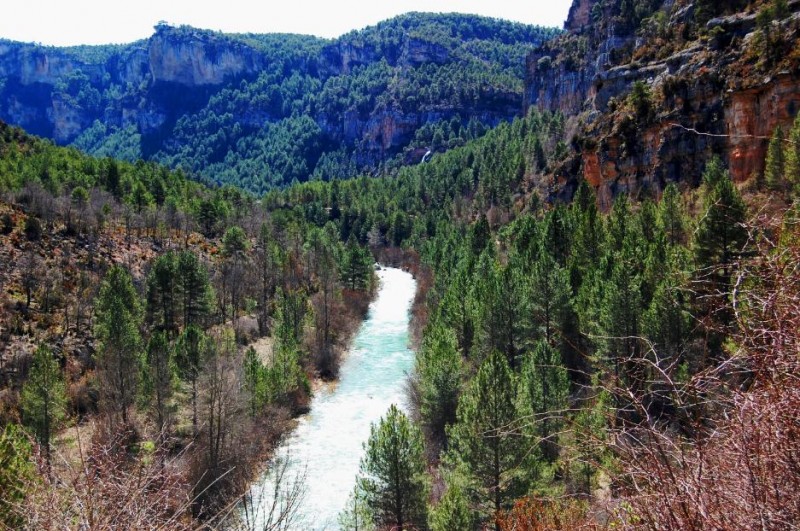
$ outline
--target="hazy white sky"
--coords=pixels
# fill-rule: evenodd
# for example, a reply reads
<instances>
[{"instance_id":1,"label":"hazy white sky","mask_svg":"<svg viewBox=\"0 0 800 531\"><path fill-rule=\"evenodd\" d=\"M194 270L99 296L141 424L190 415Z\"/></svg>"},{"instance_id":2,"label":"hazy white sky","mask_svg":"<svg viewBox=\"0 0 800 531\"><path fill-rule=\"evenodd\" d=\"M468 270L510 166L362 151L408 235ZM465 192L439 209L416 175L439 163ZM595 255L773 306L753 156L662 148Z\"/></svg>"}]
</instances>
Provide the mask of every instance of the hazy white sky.
<instances>
[{"instance_id":1,"label":"hazy white sky","mask_svg":"<svg viewBox=\"0 0 800 531\"><path fill-rule=\"evenodd\" d=\"M161 20L177 25L186 24L201 28L231 32L247 32L260 33L281 32L311 34L326 37L335 37L354 29L360 29L396 15L411 11L472 13L534 24L562 27L572 0L402 0L395 1L375 0L283 0L275 1L219 0L211 3L206 0L130 0L122 2L117 0L16 0L4 8L0 21L0 38L56 45L125 43L150 36L156 23Z\"/></svg>"}]
</instances>

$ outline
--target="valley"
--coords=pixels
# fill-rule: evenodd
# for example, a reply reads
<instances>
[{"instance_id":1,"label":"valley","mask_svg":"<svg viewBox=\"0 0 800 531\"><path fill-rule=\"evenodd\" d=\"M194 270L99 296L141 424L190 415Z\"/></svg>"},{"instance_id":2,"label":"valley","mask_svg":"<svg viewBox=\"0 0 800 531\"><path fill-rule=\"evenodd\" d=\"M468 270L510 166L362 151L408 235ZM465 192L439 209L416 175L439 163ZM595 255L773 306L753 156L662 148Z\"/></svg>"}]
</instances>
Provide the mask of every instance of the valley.
<instances>
[{"instance_id":1,"label":"valley","mask_svg":"<svg viewBox=\"0 0 800 531\"><path fill-rule=\"evenodd\" d=\"M570 529L794 529L800 521L798 430L800 116L800 2L783 0L574 0L563 29L543 28L470 15L410 13L334 39L289 35L228 34L160 23L145 41L124 45L60 48L0 41L0 527L27 529L492 529L496 531Z\"/></svg>"}]
</instances>

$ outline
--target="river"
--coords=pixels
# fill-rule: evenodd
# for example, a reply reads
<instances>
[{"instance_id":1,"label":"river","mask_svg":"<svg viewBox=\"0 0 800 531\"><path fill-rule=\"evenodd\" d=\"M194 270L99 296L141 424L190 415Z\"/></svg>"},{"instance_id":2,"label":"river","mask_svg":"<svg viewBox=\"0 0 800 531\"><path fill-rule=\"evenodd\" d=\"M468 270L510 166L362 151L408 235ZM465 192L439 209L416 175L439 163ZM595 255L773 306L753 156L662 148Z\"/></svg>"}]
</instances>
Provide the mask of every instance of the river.
<instances>
[{"instance_id":1,"label":"river","mask_svg":"<svg viewBox=\"0 0 800 531\"><path fill-rule=\"evenodd\" d=\"M353 488L363 450L362 445L369 436L370 424L379 420L393 402L405 410L404 387L407 374L412 370L414 354L409 348L409 331L410 309L416 287L415 281L409 273L393 268L384 268L377 272L381 282L377 297L370 306L369 312L341 366L339 382L317 390L312 400L310 412L300 418L297 426L277 451L276 458L288 462L281 487L285 490L293 485L295 478L304 476L304 492L289 529L338 530L337 516L344 507ZM271 473L267 473L251 490L256 503L255 519L258 524L254 529L263 529L274 495L275 482Z\"/></svg>"}]
</instances>

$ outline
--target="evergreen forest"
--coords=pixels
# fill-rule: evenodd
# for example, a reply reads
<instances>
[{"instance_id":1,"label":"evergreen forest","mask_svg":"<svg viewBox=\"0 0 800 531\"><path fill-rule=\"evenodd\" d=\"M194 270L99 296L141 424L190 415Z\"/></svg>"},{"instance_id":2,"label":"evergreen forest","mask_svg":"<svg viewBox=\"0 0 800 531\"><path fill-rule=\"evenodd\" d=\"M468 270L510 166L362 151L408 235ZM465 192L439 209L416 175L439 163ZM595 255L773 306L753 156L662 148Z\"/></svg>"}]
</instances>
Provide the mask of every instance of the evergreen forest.
<instances>
[{"instance_id":1,"label":"evergreen forest","mask_svg":"<svg viewBox=\"0 0 800 531\"><path fill-rule=\"evenodd\" d=\"M78 70L55 86L78 107L97 110L135 101L143 113L153 102L175 111L155 130L96 117L70 142L54 141L44 121L29 130L0 121L0 527L11 529L302 529L305 486L315 477L293 477L278 451L314 406L315 397L335 389L353 342L381 294L381 268L398 268L413 275L416 287L409 313L412 368L397 385L404 398L373 420L337 526L346 530L793 529L800 525L800 335L800 110L798 5L780 0L740 1L575 0L563 31L463 15L408 14L331 41L293 35L224 35L159 24L149 44L58 49L87 65L109 65L159 40L242 50L259 74L188 90L196 100L183 100L174 83L121 87L108 75L101 86ZM417 116L400 139L370 138L367 123L376 116L403 119ZM276 479L272 501L254 499L251 488L266 472ZM327 126L343 117L362 124L333 134ZM0 104L16 89L0 82Z\"/></svg>"}]
</instances>

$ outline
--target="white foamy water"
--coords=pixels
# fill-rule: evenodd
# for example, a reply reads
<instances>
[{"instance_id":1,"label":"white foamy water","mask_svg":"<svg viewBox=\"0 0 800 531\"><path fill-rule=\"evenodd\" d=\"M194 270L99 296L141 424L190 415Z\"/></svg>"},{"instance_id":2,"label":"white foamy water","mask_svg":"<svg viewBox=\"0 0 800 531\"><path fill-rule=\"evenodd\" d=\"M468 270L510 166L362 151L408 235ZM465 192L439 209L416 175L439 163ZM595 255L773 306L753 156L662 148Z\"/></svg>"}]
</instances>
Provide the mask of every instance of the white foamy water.
<instances>
[{"instance_id":1,"label":"white foamy water","mask_svg":"<svg viewBox=\"0 0 800 531\"><path fill-rule=\"evenodd\" d=\"M409 348L409 331L410 309L417 285L409 273L393 268L385 268L377 272L381 280L380 290L340 369L340 379L337 385L318 390L312 400L310 413L300 418L298 425L277 452L277 458L290 460L284 485L305 473L305 491L300 509L290 529L327 530L338 529L337 516L344 507L353 488L363 452L363 444L369 436L370 424L377 421L393 403L405 410L404 383L413 365L413 353ZM274 480L269 473L252 488L253 498L261 509L256 511L256 529L263 529L274 492Z\"/></svg>"}]
</instances>

